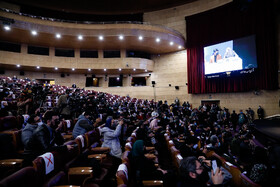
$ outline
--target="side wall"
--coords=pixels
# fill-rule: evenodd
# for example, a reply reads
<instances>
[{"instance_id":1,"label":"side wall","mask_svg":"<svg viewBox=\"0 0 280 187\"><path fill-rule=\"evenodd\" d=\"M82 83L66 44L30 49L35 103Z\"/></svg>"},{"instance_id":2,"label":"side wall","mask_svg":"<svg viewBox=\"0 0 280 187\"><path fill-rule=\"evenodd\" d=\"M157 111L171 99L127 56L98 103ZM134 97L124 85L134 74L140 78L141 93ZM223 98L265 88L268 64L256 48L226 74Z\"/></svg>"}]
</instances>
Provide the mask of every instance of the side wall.
<instances>
[{"instance_id":1,"label":"side wall","mask_svg":"<svg viewBox=\"0 0 280 187\"><path fill-rule=\"evenodd\" d=\"M280 90L272 91L267 91L261 90L257 96L254 92L218 94L188 94L187 89L187 55L185 50L179 52L152 57L152 61L154 62L153 72L150 76L146 74L147 78L147 86L139 87L130 87L130 78L125 74L124 83L124 87L108 87L108 82L101 78L100 87L92 88L87 88L120 95L128 95L143 99L167 100L170 105L177 96L181 101L190 101L194 107L198 107L202 100L220 100L220 106L229 108L231 112L234 108L237 112L241 109L246 110L249 106L256 111L258 106L260 105L265 109L266 115L280 114ZM231 0L199 0L187 5L184 5L173 8L147 13L144 14L144 21L156 24L167 26L179 31L186 37L185 24L185 16L195 14L231 2ZM85 78L84 74L71 74L62 78L59 73L45 73L47 79L55 78L56 84L70 86L75 82L79 87L83 87L85 84ZM44 78L43 73L31 72L25 72L25 76L19 76L19 72L17 70L13 71L6 70L5 76L11 76L16 75L21 78L29 77L31 79ZM278 16L277 21L278 24L277 45L278 56L280 53L280 16ZM155 87L151 87L151 80L156 82ZM179 90L175 90L175 86L179 86ZM278 77L280 84L280 74ZM278 61L279 65L280 68L280 61Z\"/></svg>"}]
</instances>

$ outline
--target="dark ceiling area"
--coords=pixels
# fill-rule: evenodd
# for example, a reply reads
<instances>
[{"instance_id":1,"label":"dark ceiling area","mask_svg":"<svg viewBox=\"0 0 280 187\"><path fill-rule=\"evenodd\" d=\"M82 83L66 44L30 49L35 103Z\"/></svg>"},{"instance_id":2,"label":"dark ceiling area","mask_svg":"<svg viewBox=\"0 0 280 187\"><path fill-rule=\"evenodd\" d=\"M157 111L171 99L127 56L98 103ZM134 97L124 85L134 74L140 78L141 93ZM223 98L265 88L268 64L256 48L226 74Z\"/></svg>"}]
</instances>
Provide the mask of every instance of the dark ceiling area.
<instances>
[{"instance_id":1,"label":"dark ceiling area","mask_svg":"<svg viewBox=\"0 0 280 187\"><path fill-rule=\"evenodd\" d=\"M3 0L6 2L18 5L25 8L30 10L36 8L51 10L55 11L62 12L69 14L80 14L109 15L137 14L141 13L159 10L185 4L196 1L197 0L49 0L45 1L31 0Z\"/></svg>"}]
</instances>

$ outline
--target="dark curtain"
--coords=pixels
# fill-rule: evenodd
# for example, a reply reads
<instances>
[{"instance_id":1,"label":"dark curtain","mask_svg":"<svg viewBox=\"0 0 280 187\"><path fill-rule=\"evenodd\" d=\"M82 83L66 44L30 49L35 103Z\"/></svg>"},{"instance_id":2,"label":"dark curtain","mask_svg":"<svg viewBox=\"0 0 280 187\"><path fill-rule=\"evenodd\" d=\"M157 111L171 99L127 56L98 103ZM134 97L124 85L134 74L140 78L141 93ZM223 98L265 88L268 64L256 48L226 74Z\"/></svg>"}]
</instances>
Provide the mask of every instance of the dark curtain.
<instances>
[{"instance_id":1,"label":"dark curtain","mask_svg":"<svg viewBox=\"0 0 280 187\"><path fill-rule=\"evenodd\" d=\"M264 1L256 0L249 3L248 1L242 1L247 3L240 4L235 2L198 14L192 16L186 17L187 45L188 81L188 93L219 93L248 91L250 90L263 89L270 90L278 88L278 68L276 54L277 47L275 38L276 32L276 26L274 21L272 0ZM204 63L203 48L206 46L242 37L248 36L251 35L256 35L256 48L258 67L254 73L241 76L234 76L222 78L216 78L206 79L204 73Z\"/></svg>"}]
</instances>

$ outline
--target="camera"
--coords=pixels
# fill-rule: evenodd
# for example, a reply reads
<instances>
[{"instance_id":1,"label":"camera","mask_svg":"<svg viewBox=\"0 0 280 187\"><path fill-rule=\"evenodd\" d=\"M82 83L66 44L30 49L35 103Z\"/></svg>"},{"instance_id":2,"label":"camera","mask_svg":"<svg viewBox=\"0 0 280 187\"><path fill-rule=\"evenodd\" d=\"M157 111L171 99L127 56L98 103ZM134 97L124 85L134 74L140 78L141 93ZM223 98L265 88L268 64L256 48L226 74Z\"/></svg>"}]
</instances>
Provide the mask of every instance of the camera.
<instances>
[{"instance_id":1,"label":"camera","mask_svg":"<svg viewBox=\"0 0 280 187\"><path fill-rule=\"evenodd\" d=\"M207 171L211 171L211 167L206 164L208 163L203 162L203 159L201 158L197 160L200 162L201 166L203 166Z\"/></svg>"}]
</instances>

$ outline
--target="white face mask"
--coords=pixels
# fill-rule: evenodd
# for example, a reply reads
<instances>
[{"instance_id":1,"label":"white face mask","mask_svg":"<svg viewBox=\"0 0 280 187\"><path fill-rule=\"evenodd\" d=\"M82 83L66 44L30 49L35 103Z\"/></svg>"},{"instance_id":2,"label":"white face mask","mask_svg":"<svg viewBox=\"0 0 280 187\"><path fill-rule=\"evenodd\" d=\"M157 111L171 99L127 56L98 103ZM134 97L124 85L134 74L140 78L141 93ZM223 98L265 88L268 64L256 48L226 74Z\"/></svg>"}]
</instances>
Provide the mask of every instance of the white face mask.
<instances>
[{"instance_id":1,"label":"white face mask","mask_svg":"<svg viewBox=\"0 0 280 187\"><path fill-rule=\"evenodd\" d=\"M38 124L38 126L41 126L43 123L41 120Z\"/></svg>"}]
</instances>

